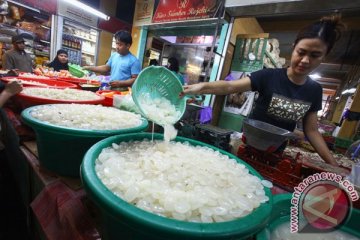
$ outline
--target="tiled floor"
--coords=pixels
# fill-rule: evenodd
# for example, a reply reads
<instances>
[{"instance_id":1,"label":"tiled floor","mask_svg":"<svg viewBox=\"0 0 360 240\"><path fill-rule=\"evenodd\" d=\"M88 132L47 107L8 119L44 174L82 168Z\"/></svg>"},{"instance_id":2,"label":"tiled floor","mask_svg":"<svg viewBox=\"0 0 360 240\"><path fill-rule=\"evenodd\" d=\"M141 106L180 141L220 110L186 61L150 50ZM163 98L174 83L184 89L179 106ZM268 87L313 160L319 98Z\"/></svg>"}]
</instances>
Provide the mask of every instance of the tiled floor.
<instances>
[{"instance_id":1,"label":"tiled floor","mask_svg":"<svg viewBox=\"0 0 360 240\"><path fill-rule=\"evenodd\" d=\"M28 235L26 225L26 210L24 205L21 201L20 196L16 188L16 185L12 176L3 151L0 151L0 240L28 240L32 239Z\"/></svg>"}]
</instances>

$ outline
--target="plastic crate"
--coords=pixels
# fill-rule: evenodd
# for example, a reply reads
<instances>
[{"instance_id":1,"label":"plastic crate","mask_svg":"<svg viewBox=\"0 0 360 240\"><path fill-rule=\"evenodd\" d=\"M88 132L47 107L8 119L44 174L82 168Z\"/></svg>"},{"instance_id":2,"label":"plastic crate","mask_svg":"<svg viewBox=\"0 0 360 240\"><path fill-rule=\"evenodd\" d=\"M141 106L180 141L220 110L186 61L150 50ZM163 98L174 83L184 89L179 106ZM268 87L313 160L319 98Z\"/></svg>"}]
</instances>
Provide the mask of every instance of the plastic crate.
<instances>
[{"instance_id":1,"label":"plastic crate","mask_svg":"<svg viewBox=\"0 0 360 240\"><path fill-rule=\"evenodd\" d=\"M348 139L340 138L336 137L335 140L335 146L341 148L347 149L353 142L352 140Z\"/></svg>"},{"instance_id":2,"label":"plastic crate","mask_svg":"<svg viewBox=\"0 0 360 240\"><path fill-rule=\"evenodd\" d=\"M230 151L231 147L229 143L230 141L230 135L234 132L231 130L224 129L208 124L197 124L195 125L196 135L196 139L202 142L203 142L207 143L224 150L226 151Z\"/></svg>"}]
</instances>

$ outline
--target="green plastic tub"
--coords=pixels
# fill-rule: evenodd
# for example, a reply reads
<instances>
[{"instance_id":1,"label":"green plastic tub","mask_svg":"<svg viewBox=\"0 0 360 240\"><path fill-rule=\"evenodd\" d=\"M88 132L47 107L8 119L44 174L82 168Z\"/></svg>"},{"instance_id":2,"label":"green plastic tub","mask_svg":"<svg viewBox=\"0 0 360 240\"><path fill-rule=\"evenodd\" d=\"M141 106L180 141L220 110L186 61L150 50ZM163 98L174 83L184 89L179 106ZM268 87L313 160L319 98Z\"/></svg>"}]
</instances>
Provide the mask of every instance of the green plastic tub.
<instances>
[{"instance_id":1,"label":"green plastic tub","mask_svg":"<svg viewBox=\"0 0 360 240\"><path fill-rule=\"evenodd\" d=\"M151 139L151 133L139 133L135 134L126 134L119 136L110 137L99 142L90 148L85 155L81 168L81 176L84 187L88 195L100 209L102 214L101 228L102 239L112 240L123 239L163 240L178 239L243 239L255 234L265 227L270 217L272 206L272 195L270 189L265 188L266 194L269 198L268 202L262 204L250 214L242 218L231 221L219 223L195 223L175 220L156 215L138 208L121 199L111 192L101 181L98 177L95 170L95 162L100 153L103 149L112 145L112 143L119 143L125 141L136 140ZM178 137L174 140L181 142L187 141L191 144L205 146L215 149L228 156L247 167L252 174L262 179L262 177L250 166L230 153L218 149L208 144L185 138ZM163 139L163 135L159 134L155 134L153 139Z\"/></svg>"},{"instance_id":2,"label":"green plastic tub","mask_svg":"<svg viewBox=\"0 0 360 240\"><path fill-rule=\"evenodd\" d=\"M39 157L39 160L42 166L58 174L66 176L79 177L80 171L80 166L85 153L92 145L101 140L110 136L134 132L139 132L147 129L148 123L146 119L144 119L141 125L137 127L117 130L88 130L64 127L46 123L32 117L29 113L37 106L31 107L24 110L21 115L24 122L31 127L32 127L36 134L36 139Z\"/></svg>"},{"instance_id":3,"label":"green plastic tub","mask_svg":"<svg viewBox=\"0 0 360 240\"><path fill-rule=\"evenodd\" d=\"M184 113L186 108L186 98L180 98L179 95L183 90L183 87L181 83L176 74L164 67L158 66L150 66L141 71L137 78L132 87L132 97L135 103L138 107L142 115L146 117L146 115L138 99L139 97L144 96L150 96L151 99L164 98L170 101L175 107L175 109L181 113L177 120L179 120Z\"/></svg>"},{"instance_id":4,"label":"green plastic tub","mask_svg":"<svg viewBox=\"0 0 360 240\"><path fill-rule=\"evenodd\" d=\"M89 73L87 70L83 70L81 66L74 64L68 64L69 68L69 72L72 73L70 74L76 77L81 78L85 75Z\"/></svg>"},{"instance_id":5,"label":"green plastic tub","mask_svg":"<svg viewBox=\"0 0 360 240\"><path fill-rule=\"evenodd\" d=\"M256 240L270 240L271 232L275 229L280 225L286 222L290 222L290 211L292 194L278 194L273 197L273 206L270 220L268 226L261 231L261 232L256 235ZM343 226L338 229L343 231L359 238L360 236L359 226L360 216L360 210L353 208L349 219Z\"/></svg>"}]
</instances>

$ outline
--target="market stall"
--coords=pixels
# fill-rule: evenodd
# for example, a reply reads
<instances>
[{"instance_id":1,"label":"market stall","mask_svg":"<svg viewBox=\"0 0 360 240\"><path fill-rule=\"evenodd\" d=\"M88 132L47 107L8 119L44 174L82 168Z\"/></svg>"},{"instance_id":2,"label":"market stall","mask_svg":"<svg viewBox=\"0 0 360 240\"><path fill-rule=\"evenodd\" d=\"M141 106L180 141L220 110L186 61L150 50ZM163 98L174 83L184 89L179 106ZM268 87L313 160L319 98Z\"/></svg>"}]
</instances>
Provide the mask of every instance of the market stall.
<instances>
[{"instance_id":1,"label":"market stall","mask_svg":"<svg viewBox=\"0 0 360 240\"><path fill-rule=\"evenodd\" d=\"M260 239L277 225L290 219L290 205L295 201L290 194L284 198L272 196L279 193L291 193L306 180L313 176L322 176L328 172L341 178L348 175L354 164L353 159L340 154L336 155L337 167L324 163L305 140L295 139L294 134L284 129L255 122L244 120L244 135L233 138L232 132L240 128L237 120L245 118L238 112L222 113L233 107L234 96L219 101L208 96L194 104L187 104L186 99L178 97L183 88L175 73L160 66L152 66L142 71L133 86L130 109L137 113L119 110L114 102L105 102L105 96L114 96L114 92L103 91L96 93L78 89L64 89L59 86L47 79L49 87L27 87L1 111L1 131L10 167L16 177L34 234L49 239L252 239ZM179 72L187 76L186 84L219 80L226 77L231 71L248 73L266 67L281 67L283 62L276 47L282 41L271 40L273 49L268 49L271 33L260 32L261 26L254 17L235 21L236 10L232 9L232 20L226 20L216 1L193 1L191 7L186 5L189 1L171 1L180 10L175 14L164 1L157 1L156 9L150 10L152 23L141 26L142 36L138 51L144 66L150 65L150 59L156 59L162 65L166 65L170 57L178 57L183 66ZM75 62L83 65L84 40L94 44L92 37L99 39L96 27L88 35L78 32L88 27L72 21L64 16L55 16L56 21L69 35L58 32L57 44L76 52ZM345 233L360 237L356 224L359 218L358 210L351 210L352 206L360 208L360 200L356 199L357 190L352 189L349 196L341 192L343 202L335 201L333 208L347 210L342 218L348 221L341 228ZM220 14L206 22L207 14L191 22L180 22L184 18L171 18L196 9L219 10ZM331 135L335 128L332 123L323 121L320 126L329 146L338 151L339 144ZM209 117L199 111L212 104L218 126L209 125ZM154 125L148 129L145 118L161 127L164 134L154 133ZM276 151L285 141L290 141L292 145L282 152ZM89 80L78 78L66 78L78 83ZM177 131L170 126L180 127L178 134L186 137L175 137ZM240 32L239 27L247 26L247 32ZM29 83L46 84L39 79ZM16 99L21 100L23 105L17 105ZM166 13L171 13L169 18L164 17ZM257 24L249 27L248 22ZM354 154L360 147L355 146ZM302 201L308 200L304 194ZM236 107L241 108L245 101Z\"/></svg>"}]
</instances>

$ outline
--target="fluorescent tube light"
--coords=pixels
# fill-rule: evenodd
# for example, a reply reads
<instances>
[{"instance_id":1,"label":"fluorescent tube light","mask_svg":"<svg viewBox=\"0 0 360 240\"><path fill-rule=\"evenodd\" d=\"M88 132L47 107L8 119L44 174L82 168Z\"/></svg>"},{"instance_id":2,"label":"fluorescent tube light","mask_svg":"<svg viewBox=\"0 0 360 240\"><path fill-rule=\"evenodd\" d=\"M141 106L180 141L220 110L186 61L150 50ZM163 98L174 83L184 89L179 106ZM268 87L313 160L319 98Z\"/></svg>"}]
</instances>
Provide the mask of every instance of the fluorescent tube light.
<instances>
[{"instance_id":1,"label":"fluorescent tube light","mask_svg":"<svg viewBox=\"0 0 360 240\"><path fill-rule=\"evenodd\" d=\"M36 9L32 7L30 7L24 4L16 2L16 1L11 0L7 0L7 2L9 2L25 8L29 9L38 13L40 13L40 10L38 9Z\"/></svg>"},{"instance_id":2,"label":"fluorescent tube light","mask_svg":"<svg viewBox=\"0 0 360 240\"><path fill-rule=\"evenodd\" d=\"M204 58L199 56L195 56L195 59L202 61L204 61Z\"/></svg>"},{"instance_id":3,"label":"fluorescent tube light","mask_svg":"<svg viewBox=\"0 0 360 240\"><path fill-rule=\"evenodd\" d=\"M313 79L315 80L321 78L321 76L317 73L312 74L308 75Z\"/></svg>"},{"instance_id":4,"label":"fluorescent tube light","mask_svg":"<svg viewBox=\"0 0 360 240\"><path fill-rule=\"evenodd\" d=\"M356 88L350 88L352 89L348 89L348 93L352 94L356 92Z\"/></svg>"},{"instance_id":5,"label":"fluorescent tube light","mask_svg":"<svg viewBox=\"0 0 360 240\"><path fill-rule=\"evenodd\" d=\"M63 0L63 1L68 3L79 8L84 10L99 17L103 19L108 20L110 19L110 17L103 13L81 2L76 0Z\"/></svg>"}]
</instances>

